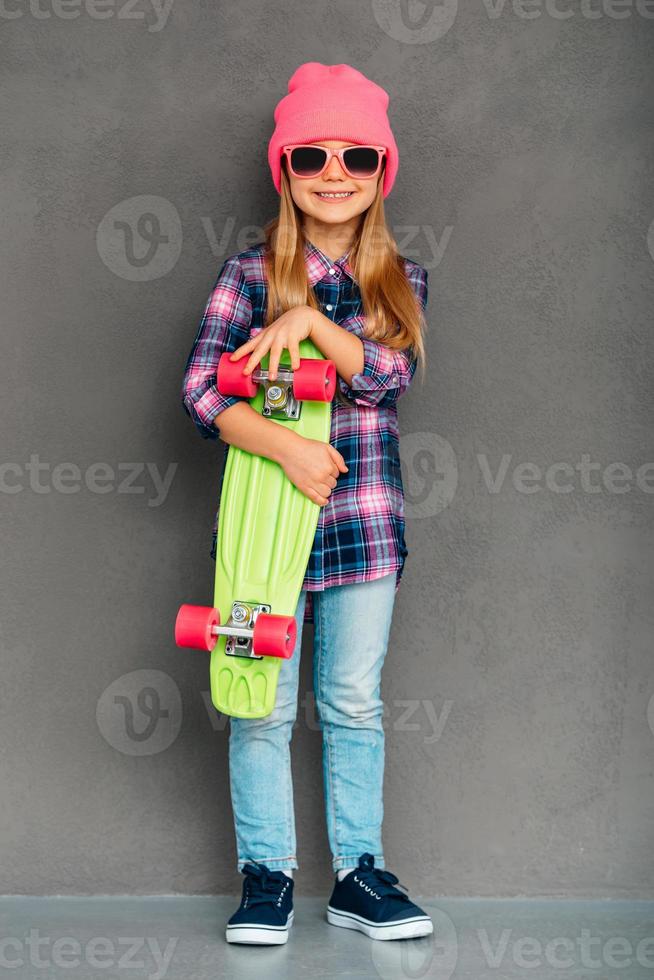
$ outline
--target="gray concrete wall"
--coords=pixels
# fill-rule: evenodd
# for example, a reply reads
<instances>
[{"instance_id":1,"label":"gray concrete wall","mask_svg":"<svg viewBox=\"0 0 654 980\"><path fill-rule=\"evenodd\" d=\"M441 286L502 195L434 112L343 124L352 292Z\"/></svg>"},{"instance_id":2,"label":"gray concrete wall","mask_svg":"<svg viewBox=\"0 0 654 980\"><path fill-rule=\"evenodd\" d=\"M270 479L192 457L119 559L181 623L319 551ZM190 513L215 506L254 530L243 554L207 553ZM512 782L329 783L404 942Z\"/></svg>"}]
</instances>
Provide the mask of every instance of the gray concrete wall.
<instances>
[{"instance_id":1,"label":"gray concrete wall","mask_svg":"<svg viewBox=\"0 0 654 980\"><path fill-rule=\"evenodd\" d=\"M652 672L652 306L654 275L651 90L654 59L654 4L608 2L414 4L393 2L181 4L166 7L15 2L2 15L2 419L2 890L9 893L212 893L238 889L228 785L226 720L208 709L208 658L175 648L171 630L179 601L210 601L213 564L207 552L223 449L201 440L178 402L181 372L212 282L223 258L257 240L279 203L265 162L273 109L294 69L305 60L351 63L388 88L402 164L386 210L401 251L430 269L429 375L399 403L409 554L384 674L387 738L385 845L388 863L417 894L652 897L654 878L654 678ZM322 806L320 739L311 697L310 632L304 643L301 701L293 746L301 890L322 895L332 882Z\"/></svg>"}]
</instances>

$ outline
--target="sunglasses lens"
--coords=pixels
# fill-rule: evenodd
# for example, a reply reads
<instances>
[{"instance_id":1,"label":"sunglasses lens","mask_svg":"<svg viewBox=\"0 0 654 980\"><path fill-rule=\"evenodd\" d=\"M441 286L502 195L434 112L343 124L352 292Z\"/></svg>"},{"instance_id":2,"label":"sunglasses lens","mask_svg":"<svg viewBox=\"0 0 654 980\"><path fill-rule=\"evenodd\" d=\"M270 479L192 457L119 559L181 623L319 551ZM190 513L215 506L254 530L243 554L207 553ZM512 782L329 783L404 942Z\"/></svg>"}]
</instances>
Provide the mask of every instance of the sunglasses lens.
<instances>
[{"instance_id":1,"label":"sunglasses lens","mask_svg":"<svg viewBox=\"0 0 654 980\"><path fill-rule=\"evenodd\" d=\"M364 178L372 176L377 169L379 158L379 154L377 150L367 147L353 147L347 149L344 154L344 159L348 172L354 177Z\"/></svg>"},{"instance_id":2,"label":"sunglasses lens","mask_svg":"<svg viewBox=\"0 0 654 980\"><path fill-rule=\"evenodd\" d=\"M326 156L326 152L323 148L316 146L308 146L304 147L298 147L293 149L290 156L292 169L295 174L302 177L310 177L319 174L325 164Z\"/></svg>"}]
</instances>

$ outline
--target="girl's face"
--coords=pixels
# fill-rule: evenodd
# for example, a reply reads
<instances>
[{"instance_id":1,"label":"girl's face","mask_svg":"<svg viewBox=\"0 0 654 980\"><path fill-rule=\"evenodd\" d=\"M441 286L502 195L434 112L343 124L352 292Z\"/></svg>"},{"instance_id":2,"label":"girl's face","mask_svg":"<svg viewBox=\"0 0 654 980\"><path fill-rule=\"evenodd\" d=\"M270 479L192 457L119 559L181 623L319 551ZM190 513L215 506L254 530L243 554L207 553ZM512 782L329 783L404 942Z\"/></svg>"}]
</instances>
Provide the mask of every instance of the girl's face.
<instances>
[{"instance_id":1,"label":"girl's face","mask_svg":"<svg viewBox=\"0 0 654 980\"><path fill-rule=\"evenodd\" d=\"M330 225L338 225L351 220L365 211L372 203L375 197L378 181L383 179L383 166L377 177L353 179L344 171L338 158L332 157L326 169L318 178L297 178L287 170L292 198L299 209L315 221ZM333 140L312 141L314 145L337 149L352 145L352 142ZM320 192L337 193L349 192L349 196L329 199L320 196Z\"/></svg>"}]
</instances>

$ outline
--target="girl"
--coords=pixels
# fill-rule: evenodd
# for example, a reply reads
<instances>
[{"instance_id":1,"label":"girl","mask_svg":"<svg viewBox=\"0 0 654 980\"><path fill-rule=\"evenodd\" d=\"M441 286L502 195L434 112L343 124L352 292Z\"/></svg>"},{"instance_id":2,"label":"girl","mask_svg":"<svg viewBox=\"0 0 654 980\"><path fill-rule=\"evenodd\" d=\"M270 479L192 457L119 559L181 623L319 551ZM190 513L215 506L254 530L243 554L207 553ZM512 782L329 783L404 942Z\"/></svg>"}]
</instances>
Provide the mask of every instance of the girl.
<instances>
[{"instance_id":1,"label":"girl","mask_svg":"<svg viewBox=\"0 0 654 980\"><path fill-rule=\"evenodd\" d=\"M383 200L392 188L398 168L398 150L387 118L388 94L353 67L309 62L296 69L274 114L276 125L268 147L268 158L280 203L280 215L265 227L265 241L226 259L210 296L186 367L182 403L202 434L276 461L299 489L321 506L316 534L295 616L299 631L293 658L281 661L275 710L263 719L230 719L229 764L239 868L245 875L241 905L228 922L226 937L230 942L285 943L292 920L293 871L297 864L289 743L296 716L302 623L314 621L314 690L323 736L323 774L328 835L336 877L326 913L330 924L359 930L378 940L428 935L434 930L430 917L411 901L395 876L385 869L381 838L384 741L380 677L405 558L403 495L398 442L397 401L410 384L419 358L424 362L423 315L427 299L427 271L399 254L384 217ZM223 351L232 351L233 361L249 354L244 372L251 373L267 351L273 379L283 350L288 349L294 368L299 366L298 342L307 337L337 366L337 396L332 406L330 445L305 438L252 410L247 399L221 395L216 388L216 365Z\"/></svg>"}]
</instances>

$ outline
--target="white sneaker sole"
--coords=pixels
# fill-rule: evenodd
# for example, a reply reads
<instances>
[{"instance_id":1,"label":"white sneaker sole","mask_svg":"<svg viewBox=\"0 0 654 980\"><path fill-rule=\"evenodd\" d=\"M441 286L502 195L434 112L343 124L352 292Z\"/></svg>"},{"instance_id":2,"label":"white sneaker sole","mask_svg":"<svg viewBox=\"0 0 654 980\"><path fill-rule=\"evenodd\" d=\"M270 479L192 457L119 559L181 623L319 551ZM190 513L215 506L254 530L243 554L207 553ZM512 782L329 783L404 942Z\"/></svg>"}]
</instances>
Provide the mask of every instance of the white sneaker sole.
<instances>
[{"instance_id":1,"label":"white sneaker sole","mask_svg":"<svg viewBox=\"0 0 654 980\"><path fill-rule=\"evenodd\" d=\"M333 925L359 931L373 939L382 940L388 940L408 938L416 938L431 935L433 931L433 922L429 916L417 916L400 921L383 925L377 924L353 913L346 913L327 906L327 921Z\"/></svg>"},{"instance_id":2,"label":"white sneaker sole","mask_svg":"<svg viewBox=\"0 0 654 980\"><path fill-rule=\"evenodd\" d=\"M226 930L226 941L232 943L257 944L265 945L274 944L285 944L288 939L288 931L293 922L294 910L290 911L286 926L270 926L258 924L227 925Z\"/></svg>"}]
</instances>

